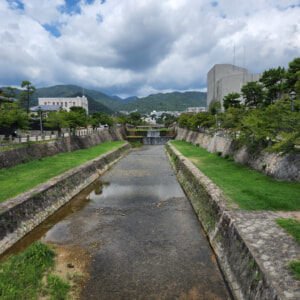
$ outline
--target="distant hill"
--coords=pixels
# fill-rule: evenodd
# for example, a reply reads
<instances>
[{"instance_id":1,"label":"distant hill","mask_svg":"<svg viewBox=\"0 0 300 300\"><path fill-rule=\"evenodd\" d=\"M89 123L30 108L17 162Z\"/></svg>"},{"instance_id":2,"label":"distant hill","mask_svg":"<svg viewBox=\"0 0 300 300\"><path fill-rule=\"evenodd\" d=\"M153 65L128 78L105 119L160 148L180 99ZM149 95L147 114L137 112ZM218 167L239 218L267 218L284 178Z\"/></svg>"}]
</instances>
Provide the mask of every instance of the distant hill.
<instances>
[{"instance_id":1,"label":"distant hill","mask_svg":"<svg viewBox=\"0 0 300 300\"><path fill-rule=\"evenodd\" d=\"M191 92L183 92L161 93L151 95L141 98L134 96L123 99L117 96L109 96L101 92L94 90L84 89L81 87L74 85L58 85L50 87L37 89L32 97L30 106L37 106L39 97L71 97L75 95L81 96L83 92L89 101L89 110L91 114L94 111L106 112L110 114L121 110L130 111L136 110L140 113L149 113L154 110L159 111L182 111L189 107L200 107L198 106L206 107L206 93L193 91ZM19 94L20 90L17 90L17 95Z\"/></svg>"},{"instance_id":2,"label":"distant hill","mask_svg":"<svg viewBox=\"0 0 300 300\"><path fill-rule=\"evenodd\" d=\"M85 96L89 96L94 100L102 104L107 107L108 107L113 111L117 111L118 106L122 103L121 100L114 99L107 95L101 92L94 90L84 89L81 87L73 85L58 85L50 87L37 89L34 95L36 98L41 97L69 97L73 95L79 93L81 96L83 92Z\"/></svg>"},{"instance_id":3,"label":"distant hill","mask_svg":"<svg viewBox=\"0 0 300 300\"><path fill-rule=\"evenodd\" d=\"M121 110L132 111L136 109L140 113L149 113L154 110L159 111L182 111L189 107L206 107L206 93L200 92L173 92L171 93L167 93L165 94L161 93L150 95L146 97L137 99L123 105Z\"/></svg>"},{"instance_id":4,"label":"distant hill","mask_svg":"<svg viewBox=\"0 0 300 300\"><path fill-rule=\"evenodd\" d=\"M85 96L87 97L88 101L89 115L92 115L92 113L97 111L97 112L110 114L110 115L114 113L114 111L113 111L106 106L101 103L94 100L93 98L86 94ZM81 98L82 94L83 93L76 93L70 96L71 97L75 97L80 96Z\"/></svg>"}]
</instances>

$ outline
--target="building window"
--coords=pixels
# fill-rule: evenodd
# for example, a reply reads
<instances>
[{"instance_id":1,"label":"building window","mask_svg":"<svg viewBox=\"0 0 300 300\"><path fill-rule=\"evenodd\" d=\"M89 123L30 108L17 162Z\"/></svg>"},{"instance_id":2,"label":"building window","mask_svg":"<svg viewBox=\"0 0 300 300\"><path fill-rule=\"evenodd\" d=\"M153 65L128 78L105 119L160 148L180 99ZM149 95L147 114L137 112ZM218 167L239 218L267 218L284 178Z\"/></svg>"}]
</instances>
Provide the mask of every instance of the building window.
<instances>
[{"instance_id":1,"label":"building window","mask_svg":"<svg viewBox=\"0 0 300 300\"><path fill-rule=\"evenodd\" d=\"M65 107L67 107L68 106L66 101L65 103Z\"/></svg>"}]
</instances>

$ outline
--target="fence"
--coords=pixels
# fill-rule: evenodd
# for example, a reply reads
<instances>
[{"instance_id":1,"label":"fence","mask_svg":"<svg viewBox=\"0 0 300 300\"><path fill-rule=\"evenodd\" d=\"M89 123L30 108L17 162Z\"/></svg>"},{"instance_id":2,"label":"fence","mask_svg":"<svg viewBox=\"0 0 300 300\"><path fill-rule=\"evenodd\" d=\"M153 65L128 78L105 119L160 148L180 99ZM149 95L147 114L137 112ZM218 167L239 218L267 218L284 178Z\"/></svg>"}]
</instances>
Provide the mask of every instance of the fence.
<instances>
[{"instance_id":1,"label":"fence","mask_svg":"<svg viewBox=\"0 0 300 300\"><path fill-rule=\"evenodd\" d=\"M38 135L30 136L29 134L25 136L27 137L22 136L18 137L12 137L11 135L6 139L0 137L0 148L8 147L16 145L25 144L31 142L36 142L40 141L53 140L58 138L60 137L56 134L44 135ZM81 136L88 135L99 132L108 128L104 127L101 127L99 128L94 128L96 129L89 128L85 128L76 130L73 132L67 131L69 132L62 132L61 137L67 137L71 135Z\"/></svg>"}]
</instances>

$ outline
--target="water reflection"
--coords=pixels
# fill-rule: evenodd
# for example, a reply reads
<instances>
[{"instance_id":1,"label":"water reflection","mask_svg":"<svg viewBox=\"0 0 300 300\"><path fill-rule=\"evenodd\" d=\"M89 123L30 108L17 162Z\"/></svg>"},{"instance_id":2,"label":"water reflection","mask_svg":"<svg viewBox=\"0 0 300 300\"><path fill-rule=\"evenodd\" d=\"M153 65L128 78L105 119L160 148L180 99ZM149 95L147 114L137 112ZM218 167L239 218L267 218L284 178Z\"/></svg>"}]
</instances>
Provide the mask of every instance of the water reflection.
<instances>
[{"instance_id":1,"label":"water reflection","mask_svg":"<svg viewBox=\"0 0 300 300\"><path fill-rule=\"evenodd\" d=\"M74 214L78 213L88 206L91 202L91 195L101 195L103 191L103 187L109 185L109 183L103 183L98 179L90 185L79 194L70 201L42 223L36 228L19 241L10 249L9 249L0 256L0 262L4 261L8 256L22 252L28 248L32 243L39 240L44 241L56 240L59 243L64 243L64 238L70 235L69 227L70 221L71 223L70 217Z\"/></svg>"}]
</instances>

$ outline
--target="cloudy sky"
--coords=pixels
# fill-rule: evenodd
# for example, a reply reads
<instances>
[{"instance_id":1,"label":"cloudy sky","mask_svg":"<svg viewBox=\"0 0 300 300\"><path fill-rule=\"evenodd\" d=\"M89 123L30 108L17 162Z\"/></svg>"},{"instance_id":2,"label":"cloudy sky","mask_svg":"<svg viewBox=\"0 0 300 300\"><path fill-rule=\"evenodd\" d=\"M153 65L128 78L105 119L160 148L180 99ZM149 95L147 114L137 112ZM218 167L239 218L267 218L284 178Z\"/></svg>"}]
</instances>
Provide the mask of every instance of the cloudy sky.
<instances>
[{"instance_id":1,"label":"cloudy sky","mask_svg":"<svg viewBox=\"0 0 300 300\"><path fill-rule=\"evenodd\" d=\"M116 94L123 97L132 95L143 96L158 92L194 90L206 90L206 74L216 63L234 63L239 66L246 66L251 73L260 73L269 68L287 67L289 62L300 55L300 0L221 0L217 1L201 0L0 0L0 86L18 86L24 80L29 80L36 87L46 87L58 84L73 84L102 91L109 94Z\"/></svg>"}]
</instances>

